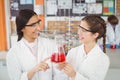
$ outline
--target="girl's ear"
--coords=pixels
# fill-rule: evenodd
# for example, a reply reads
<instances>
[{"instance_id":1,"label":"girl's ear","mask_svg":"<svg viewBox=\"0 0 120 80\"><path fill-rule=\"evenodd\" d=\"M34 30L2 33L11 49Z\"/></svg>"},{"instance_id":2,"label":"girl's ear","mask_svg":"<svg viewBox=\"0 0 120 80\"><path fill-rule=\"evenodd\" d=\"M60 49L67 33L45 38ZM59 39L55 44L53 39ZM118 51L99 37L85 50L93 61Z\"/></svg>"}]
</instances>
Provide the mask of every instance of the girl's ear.
<instances>
[{"instance_id":1,"label":"girl's ear","mask_svg":"<svg viewBox=\"0 0 120 80\"><path fill-rule=\"evenodd\" d=\"M26 28L24 28L20 31L24 32L24 29Z\"/></svg>"},{"instance_id":2,"label":"girl's ear","mask_svg":"<svg viewBox=\"0 0 120 80\"><path fill-rule=\"evenodd\" d=\"M95 33L94 36L94 38L97 38L99 35L99 33Z\"/></svg>"}]
</instances>

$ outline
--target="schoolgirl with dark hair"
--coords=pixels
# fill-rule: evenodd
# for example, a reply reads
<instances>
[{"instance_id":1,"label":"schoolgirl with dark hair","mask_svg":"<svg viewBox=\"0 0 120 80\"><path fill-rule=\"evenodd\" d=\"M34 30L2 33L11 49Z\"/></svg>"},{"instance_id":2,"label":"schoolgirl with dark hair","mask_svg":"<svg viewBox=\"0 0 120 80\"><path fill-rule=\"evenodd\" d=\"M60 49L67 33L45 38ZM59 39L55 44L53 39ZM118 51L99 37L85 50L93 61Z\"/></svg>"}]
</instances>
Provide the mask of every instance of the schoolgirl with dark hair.
<instances>
[{"instance_id":1,"label":"schoolgirl with dark hair","mask_svg":"<svg viewBox=\"0 0 120 80\"><path fill-rule=\"evenodd\" d=\"M16 43L8 52L7 55L7 67L10 78L10 80L63 80L65 77L62 75L65 74L56 69L49 59L52 53L56 51L55 49L56 43L55 45L54 41L44 38L40 37L39 34L40 36L39 32L41 29L40 27L41 21L36 13L32 10L27 9L23 9L22 11L21 9L16 19L16 23L18 39L17 45Z\"/></svg>"},{"instance_id":2,"label":"schoolgirl with dark hair","mask_svg":"<svg viewBox=\"0 0 120 80\"><path fill-rule=\"evenodd\" d=\"M99 16L95 15L87 15L89 16L85 16L80 22L80 26L79 24L78 29L79 40L81 44L80 46L73 48L68 52L67 57L67 61L63 63L59 64L59 68L61 69L69 76L70 80L104 80L104 79L106 75L110 64L108 56L105 53L105 45L106 29L106 24L104 20ZM103 42L104 46L103 52L102 50L97 43L98 39L101 39L99 38L103 38Z\"/></svg>"}]
</instances>

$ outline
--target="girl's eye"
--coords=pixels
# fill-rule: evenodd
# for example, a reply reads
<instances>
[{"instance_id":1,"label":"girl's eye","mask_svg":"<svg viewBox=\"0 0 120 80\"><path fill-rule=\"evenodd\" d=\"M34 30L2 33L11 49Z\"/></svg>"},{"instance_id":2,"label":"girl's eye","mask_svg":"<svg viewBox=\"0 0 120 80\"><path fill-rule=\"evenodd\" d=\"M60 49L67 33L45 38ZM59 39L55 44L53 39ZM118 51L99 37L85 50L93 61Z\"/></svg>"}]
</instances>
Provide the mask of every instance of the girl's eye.
<instances>
[{"instance_id":1,"label":"girl's eye","mask_svg":"<svg viewBox=\"0 0 120 80\"><path fill-rule=\"evenodd\" d=\"M36 27L37 25L38 24L34 24L33 26L32 24L32 27Z\"/></svg>"},{"instance_id":2,"label":"girl's eye","mask_svg":"<svg viewBox=\"0 0 120 80\"><path fill-rule=\"evenodd\" d=\"M86 30L82 29L81 28L82 32L86 32Z\"/></svg>"},{"instance_id":3,"label":"girl's eye","mask_svg":"<svg viewBox=\"0 0 120 80\"><path fill-rule=\"evenodd\" d=\"M85 29L81 28L78 29L82 32L87 32Z\"/></svg>"}]
</instances>

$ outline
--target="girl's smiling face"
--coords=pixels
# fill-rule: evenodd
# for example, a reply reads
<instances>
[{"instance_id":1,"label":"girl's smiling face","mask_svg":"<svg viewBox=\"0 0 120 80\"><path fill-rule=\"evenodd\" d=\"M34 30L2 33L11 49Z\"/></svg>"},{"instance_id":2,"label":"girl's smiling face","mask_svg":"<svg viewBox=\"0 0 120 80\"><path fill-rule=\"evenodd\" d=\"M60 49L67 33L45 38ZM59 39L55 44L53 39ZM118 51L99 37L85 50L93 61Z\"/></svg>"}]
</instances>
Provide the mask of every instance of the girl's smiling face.
<instances>
[{"instance_id":1,"label":"girl's smiling face","mask_svg":"<svg viewBox=\"0 0 120 80\"><path fill-rule=\"evenodd\" d=\"M40 21L37 15L33 15L35 16L32 16L26 25L25 28L22 29L23 35L23 37L29 41L30 42L34 41L38 36L39 34L40 29L40 25L41 19Z\"/></svg>"},{"instance_id":2,"label":"girl's smiling face","mask_svg":"<svg viewBox=\"0 0 120 80\"><path fill-rule=\"evenodd\" d=\"M87 22L83 20L83 21L80 22L80 26L78 27L78 31L79 39L80 43L84 43L85 44L93 42L96 42L96 38L99 36L95 34L97 33L93 34L92 32L89 28L91 27L87 24Z\"/></svg>"}]
</instances>

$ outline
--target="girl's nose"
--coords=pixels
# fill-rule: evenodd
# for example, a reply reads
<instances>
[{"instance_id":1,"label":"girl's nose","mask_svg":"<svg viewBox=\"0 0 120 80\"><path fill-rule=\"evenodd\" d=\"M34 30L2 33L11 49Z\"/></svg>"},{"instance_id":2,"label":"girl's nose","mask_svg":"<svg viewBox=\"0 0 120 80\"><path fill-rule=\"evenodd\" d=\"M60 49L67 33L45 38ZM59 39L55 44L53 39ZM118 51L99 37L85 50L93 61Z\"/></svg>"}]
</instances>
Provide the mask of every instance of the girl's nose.
<instances>
[{"instance_id":1,"label":"girl's nose","mask_svg":"<svg viewBox=\"0 0 120 80\"><path fill-rule=\"evenodd\" d=\"M41 26L39 25L37 25L36 29L39 30L41 29Z\"/></svg>"}]
</instances>

